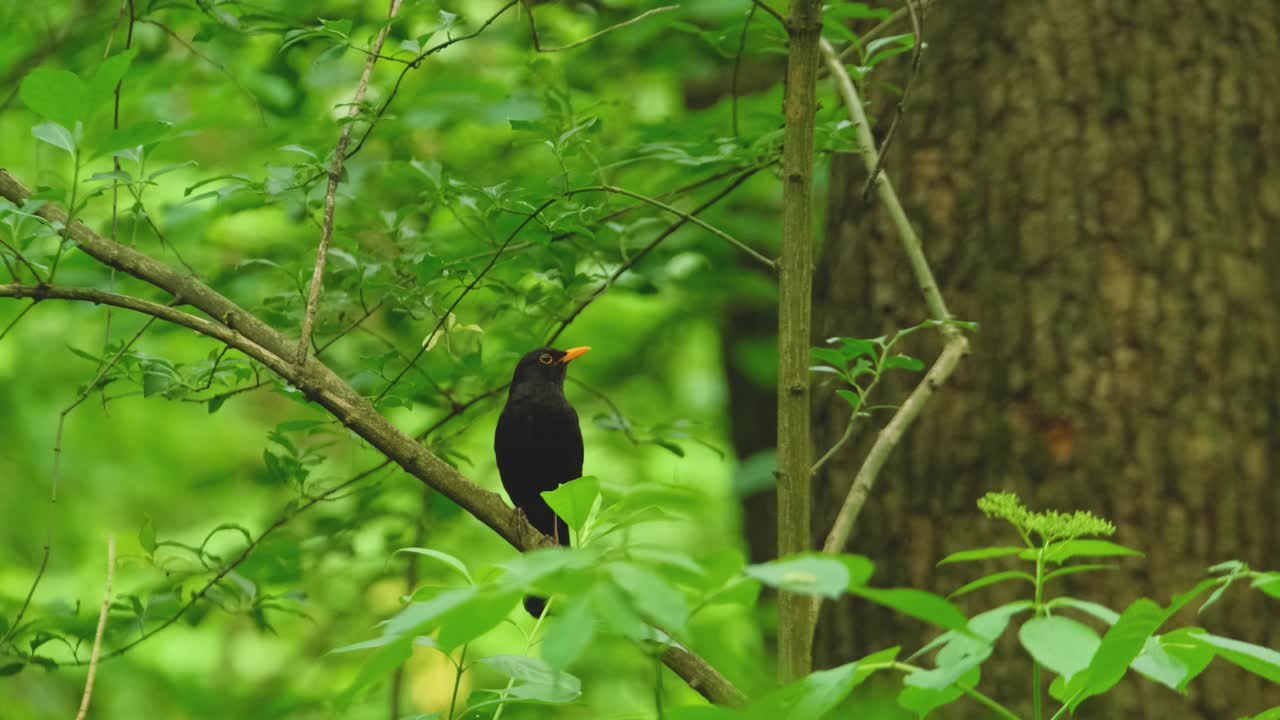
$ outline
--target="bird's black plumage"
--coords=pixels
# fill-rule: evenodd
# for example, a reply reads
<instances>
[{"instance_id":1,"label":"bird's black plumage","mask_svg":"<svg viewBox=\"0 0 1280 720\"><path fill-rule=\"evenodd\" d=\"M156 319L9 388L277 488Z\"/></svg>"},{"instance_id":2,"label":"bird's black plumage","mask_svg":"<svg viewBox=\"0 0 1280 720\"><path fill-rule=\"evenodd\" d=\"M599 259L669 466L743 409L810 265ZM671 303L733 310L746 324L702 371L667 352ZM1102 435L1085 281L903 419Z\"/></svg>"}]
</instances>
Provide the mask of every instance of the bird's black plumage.
<instances>
[{"instance_id":1,"label":"bird's black plumage","mask_svg":"<svg viewBox=\"0 0 1280 720\"><path fill-rule=\"evenodd\" d=\"M562 545L569 546L569 531L566 523L555 514L539 494L582 476L583 442L577 414L565 396L563 386L568 363L590 348L580 347L564 351L542 347L527 353L516 366L506 404L498 421L494 439L494 450L502 483L514 505L523 511L534 528L554 538ZM525 607L535 616L540 616L545 605L544 599L531 597L525 600Z\"/></svg>"}]
</instances>

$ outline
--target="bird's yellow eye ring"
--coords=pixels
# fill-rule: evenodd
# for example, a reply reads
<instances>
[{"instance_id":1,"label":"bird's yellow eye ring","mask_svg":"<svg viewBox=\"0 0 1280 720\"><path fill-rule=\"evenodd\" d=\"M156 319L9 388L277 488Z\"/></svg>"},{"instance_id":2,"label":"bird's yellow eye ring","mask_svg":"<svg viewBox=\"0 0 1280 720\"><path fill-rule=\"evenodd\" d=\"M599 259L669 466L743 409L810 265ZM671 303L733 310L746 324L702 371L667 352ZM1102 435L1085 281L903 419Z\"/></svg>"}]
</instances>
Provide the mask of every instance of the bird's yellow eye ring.
<instances>
[{"instance_id":1,"label":"bird's yellow eye ring","mask_svg":"<svg viewBox=\"0 0 1280 720\"><path fill-rule=\"evenodd\" d=\"M539 361L540 363L549 365L554 361L551 355L547 353L544 353L539 356Z\"/></svg>"}]
</instances>

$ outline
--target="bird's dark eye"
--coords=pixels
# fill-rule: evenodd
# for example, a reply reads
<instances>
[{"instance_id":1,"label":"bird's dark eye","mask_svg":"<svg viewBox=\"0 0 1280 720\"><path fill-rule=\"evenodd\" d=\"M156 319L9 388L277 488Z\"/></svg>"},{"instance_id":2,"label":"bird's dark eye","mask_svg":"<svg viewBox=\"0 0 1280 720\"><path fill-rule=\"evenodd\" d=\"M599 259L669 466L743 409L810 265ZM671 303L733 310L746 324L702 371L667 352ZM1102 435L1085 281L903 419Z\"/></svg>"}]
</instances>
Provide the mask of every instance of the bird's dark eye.
<instances>
[{"instance_id":1,"label":"bird's dark eye","mask_svg":"<svg viewBox=\"0 0 1280 720\"><path fill-rule=\"evenodd\" d=\"M539 362L543 364L551 364L553 360L552 356L550 354L544 353L539 356Z\"/></svg>"}]
</instances>

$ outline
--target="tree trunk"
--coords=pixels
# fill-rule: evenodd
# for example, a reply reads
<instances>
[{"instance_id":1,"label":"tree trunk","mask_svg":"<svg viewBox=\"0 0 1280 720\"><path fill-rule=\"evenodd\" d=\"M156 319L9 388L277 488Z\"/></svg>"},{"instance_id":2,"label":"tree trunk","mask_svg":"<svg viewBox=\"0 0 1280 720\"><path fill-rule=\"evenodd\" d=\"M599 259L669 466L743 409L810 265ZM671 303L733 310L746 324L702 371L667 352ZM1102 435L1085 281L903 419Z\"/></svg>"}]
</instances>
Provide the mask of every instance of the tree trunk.
<instances>
[{"instance_id":1,"label":"tree trunk","mask_svg":"<svg viewBox=\"0 0 1280 720\"><path fill-rule=\"evenodd\" d=\"M1279 555L1280 375L1273 367L1280 339L1280 6L1206 2L951 0L934 5L924 27L929 49L886 166L920 232L944 295L958 318L981 323L970 357L921 418L882 474L848 547L877 561L876 583L949 591L998 565L934 568L944 553L1014 539L1007 528L981 518L973 503L988 490L1014 489L1032 508L1089 509L1116 522L1119 541L1147 553L1114 572L1072 577L1053 589L1120 608L1139 595L1167 604L1170 594L1190 588L1213 563L1238 558L1259 569L1275 569ZM927 314L882 208L858 198L866 178L859 159L847 155L833 163L828 233L815 291L817 336L874 336L920 322ZM1128 677L1115 694L1085 704L1087 717L1235 718L1280 703L1278 692L1244 671L1217 661L1184 698L1144 680ZM928 638L917 623L850 601L825 611L817 636L818 663L826 667L892 644L912 649ZM1275 600L1234 587L1215 607L1174 620L1271 647L1280 646ZM828 465L817 487L815 532L825 532L875 431L864 424L858 441ZM1029 661L987 664L981 688L1028 711ZM815 446L819 452L836 440L847 420L847 405L820 386L815 395ZM1000 586L959 600L971 614L1008 599L1020 588ZM899 403L916 378L898 373L873 403ZM941 344L922 332L908 340L907 353L930 360ZM878 69L872 80L901 82L905 62ZM877 110L891 106L884 94L872 92Z\"/></svg>"}]
</instances>

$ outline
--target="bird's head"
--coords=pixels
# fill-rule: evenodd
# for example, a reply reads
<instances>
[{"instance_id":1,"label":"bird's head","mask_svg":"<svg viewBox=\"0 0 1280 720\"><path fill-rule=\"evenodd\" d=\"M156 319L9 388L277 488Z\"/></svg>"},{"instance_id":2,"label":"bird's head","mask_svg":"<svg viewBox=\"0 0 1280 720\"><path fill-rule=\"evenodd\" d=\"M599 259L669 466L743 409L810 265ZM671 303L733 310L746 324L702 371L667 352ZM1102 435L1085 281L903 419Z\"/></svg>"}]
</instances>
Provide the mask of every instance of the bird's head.
<instances>
[{"instance_id":1,"label":"bird's head","mask_svg":"<svg viewBox=\"0 0 1280 720\"><path fill-rule=\"evenodd\" d=\"M547 348L538 348L524 355L517 365L512 380L512 389L523 386L546 385L562 387L566 374L568 363L590 350L590 347L583 346L562 350Z\"/></svg>"}]
</instances>

